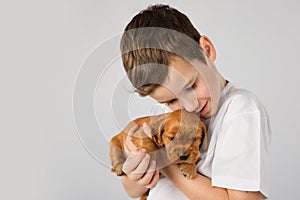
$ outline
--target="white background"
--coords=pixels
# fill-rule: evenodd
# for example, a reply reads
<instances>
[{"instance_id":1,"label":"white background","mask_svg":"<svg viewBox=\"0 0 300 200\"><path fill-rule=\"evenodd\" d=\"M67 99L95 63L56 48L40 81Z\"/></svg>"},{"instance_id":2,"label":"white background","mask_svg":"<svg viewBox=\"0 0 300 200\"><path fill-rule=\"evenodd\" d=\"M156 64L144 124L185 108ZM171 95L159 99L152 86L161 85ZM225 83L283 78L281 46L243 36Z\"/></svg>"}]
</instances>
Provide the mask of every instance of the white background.
<instances>
[{"instance_id":1,"label":"white background","mask_svg":"<svg viewBox=\"0 0 300 200\"><path fill-rule=\"evenodd\" d=\"M0 146L0 199L15 200L19 199L30 200L64 200L129 199L123 190L119 179L105 166L96 161L85 149L79 139L73 118L72 105L72 94L77 75L84 61L95 47L113 36L121 33L129 21L136 13L157 1L134 0L118 1L114 0L106 1L86 0L20 1L0 1L0 79L1 97L0 112L1 122L0 131L1 135ZM220 1L187 1L164 1L186 14L201 34L209 35L217 50L217 66L226 78L256 94L265 105L270 115L273 132L273 137L270 157L271 169L271 200L300 199L298 189L300 163L299 159L300 143L298 115L300 98L298 85L299 79L300 26L300 2L295 0L241 1L236 0ZM117 72L122 74L123 70L120 62L116 62ZM135 111L141 113L150 111L141 107ZM110 116L100 109L98 114L102 116ZM123 128L126 117L117 125ZM128 99L129 110L132 104ZM112 129L111 135L117 133ZM121 97L117 102L123 102ZM129 119L135 114L130 114ZM151 107L150 112L155 108Z\"/></svg>"}]
</instances>

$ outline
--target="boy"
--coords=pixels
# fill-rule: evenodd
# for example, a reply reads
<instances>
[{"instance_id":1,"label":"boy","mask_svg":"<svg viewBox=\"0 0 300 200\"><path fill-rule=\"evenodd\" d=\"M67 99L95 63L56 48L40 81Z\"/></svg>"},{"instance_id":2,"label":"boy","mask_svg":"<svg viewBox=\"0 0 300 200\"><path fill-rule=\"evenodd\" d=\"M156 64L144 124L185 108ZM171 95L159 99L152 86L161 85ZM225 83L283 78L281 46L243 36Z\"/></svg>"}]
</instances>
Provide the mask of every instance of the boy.
<instances>
[{"instance_id":1,"label":"boy","mask_svg":"<svg viewBox=\"0 0 300 200\"><path fill-rule=\"evenodd\" d=\"M267 171L268 149L270 142L270 130L268 117L264 108L255 96L248 91L237 88L220 74L214 64L216 53L214 46L208 37L200 35L186 16L177 10L166 5L153 5L142 11L133 18L125 29L121 42L122 61L127 74L135 89L142 96L149 96L175 110L183 108L190 112L195 112L206 122L209 147L201 152L201 159L197 166L198 172L195 178L189 179L183 177L178 166L172 164L161 169L156 169L156 163L150 160L150 156L143 150L138 151L132 143L129 135L126 142L126 147L128 156L123 166L123 170L126 174L121 179L126 192L132 197L141 197L150 187L151 191L147 199L166 199L237 200L256 200L268 197L268 178ZM144 123L144 131L151 136L150 127ZM138 127L134 127L128 135L134 134ZM159 172L165 177L159 179Z\"/></svg>"}]
</instances>

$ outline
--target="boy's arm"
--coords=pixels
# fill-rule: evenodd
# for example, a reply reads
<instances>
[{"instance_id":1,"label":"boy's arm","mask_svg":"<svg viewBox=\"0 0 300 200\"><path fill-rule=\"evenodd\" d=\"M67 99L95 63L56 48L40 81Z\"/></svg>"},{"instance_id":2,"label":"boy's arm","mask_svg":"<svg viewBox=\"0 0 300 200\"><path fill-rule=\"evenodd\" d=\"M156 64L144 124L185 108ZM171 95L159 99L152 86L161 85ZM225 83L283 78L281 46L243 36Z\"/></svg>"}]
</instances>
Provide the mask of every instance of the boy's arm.
<instances>
[{"instance_id":1,"label":"boy's arm","mask_svg":"<svg viewBox=\"0 0 300 200\"><path fill-rule=\"evenodd\" d=\"M207 200L259 200L263 199L260 192L252 192L233 190L227 189L225 188L213 187L210 179L198 173L193 179L188 179L183 176L178 166L173 164L161 170L162 174L166 176L170 180L172 181L174 185L180 189L188 198L192 200L196 199Z\"/></svg>"}]
</instances>

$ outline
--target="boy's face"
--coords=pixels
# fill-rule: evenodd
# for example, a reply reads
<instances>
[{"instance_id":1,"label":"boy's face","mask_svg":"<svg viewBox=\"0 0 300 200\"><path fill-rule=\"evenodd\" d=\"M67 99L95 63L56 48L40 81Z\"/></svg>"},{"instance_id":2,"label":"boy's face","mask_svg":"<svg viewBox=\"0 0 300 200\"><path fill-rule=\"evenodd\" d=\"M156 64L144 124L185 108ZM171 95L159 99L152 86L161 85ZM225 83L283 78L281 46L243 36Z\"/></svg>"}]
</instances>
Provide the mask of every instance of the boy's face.
<instances>
[{"instance_id":1,"label":"boy's face","mask_svg":"<svg viewBox=\"0 0 300 200\"><path fill-rule=\"evenodd\" d=\"M194 112L199 113L201 117L205 118L209 118L216 113L220 96L221 91L225 86L223 77L219 73L216 69L209 61L207 66L201 62L196 62L191 63L179 57L175 57L171 60L169 68L168 75L164 83L156 88L154 90L149 96L155 99L160 103L165 103L169 108L173 110L184 109L190 112Z\"/></svg>"}]
</instances>

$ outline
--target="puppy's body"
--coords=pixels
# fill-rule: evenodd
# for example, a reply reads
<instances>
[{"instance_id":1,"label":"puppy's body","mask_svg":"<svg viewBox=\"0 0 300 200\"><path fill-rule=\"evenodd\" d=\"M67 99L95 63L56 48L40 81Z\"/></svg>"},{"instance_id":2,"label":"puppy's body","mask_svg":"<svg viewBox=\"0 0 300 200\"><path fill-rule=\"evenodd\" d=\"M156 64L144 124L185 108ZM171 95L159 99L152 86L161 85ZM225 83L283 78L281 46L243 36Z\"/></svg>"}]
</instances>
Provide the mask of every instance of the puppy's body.
<instances>
[{"instance_id":1,"label":"puppy's body","mask_svg":"<svg viewBox=\"0 0 300 200\"><path fill-rule=\"evenodd\" d=\"M129 123L122 132L112 138L110 145L110 156L112 167L112 172L116 173L119 176L125 173L121 170L126 159L124 148L125 141L129 131L134 125L139 125L139 129L132 135L132 143L139 149L143 148L152 155L152 159L156 159L158 163L168 160L168 163L175 163L179 165L183 175L189 178L193 178L196 173L196 163L200 156L200 144L204 141L205 144L206 129L204 124L195 113L190 113L184 110L178 110L173 112L149 117L138 118ZM151 128L153 137L149 138L144 132L142 127L145 122L149 124ZM157 159L156 153L161 149L165 150L167 159ZM146 199L147 195L146 193L141 199Z\"/></svg>"}]
</instances>

